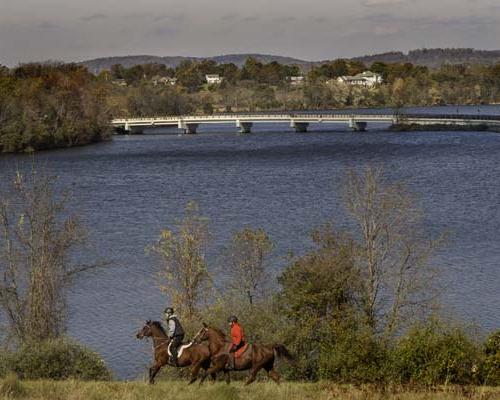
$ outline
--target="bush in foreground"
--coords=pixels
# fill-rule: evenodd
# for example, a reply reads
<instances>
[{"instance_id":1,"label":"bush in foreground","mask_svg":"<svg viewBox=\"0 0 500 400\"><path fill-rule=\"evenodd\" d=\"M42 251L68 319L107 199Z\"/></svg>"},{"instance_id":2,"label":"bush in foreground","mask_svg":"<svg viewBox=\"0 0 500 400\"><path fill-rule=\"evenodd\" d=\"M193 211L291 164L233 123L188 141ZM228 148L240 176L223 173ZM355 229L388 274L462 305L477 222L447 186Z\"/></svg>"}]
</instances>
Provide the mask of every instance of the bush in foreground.
<instances>
[{"instance_id":1,"label":"bush in foreground","mask_svg":"<svg viewBox=\"0 0 500 400\"><path fill-rule=\"evenodd\" d=\"M393 352L393 372L394 380L404 383L409 382L427 385L450 384L457 384L462 385L474 383L475 379L475 370L481 357L479 351L462 330L458 329L446 329L435 323L431 323L425 326L413 328L407 335L400 340Z\"/></svg>"},{"instance_id":2,"label":"bush in foreground","mask_svg":"<svg viewBox=\"0 0 500 400\"><path fill-rule=\"evenodd\" d=\"M19 348L19 350L4 357L4 369L8 369L14 373L22 379L49 379L60 380L69 378L83 380L111 380L111 374L104 362L97 354L79 345L65 339L58 339L39 343L28 343Z\"/></svg>"},{"instance_id":3,"label":"bush in foreground","mask_svg":"<svg viewBox=\"0 0 500 400\"><path fill-rule=\"evenodd\" d=\"M484 358L482 363L480 367L480 376L483 384L487 385L496 386L500 386L500 330L489 336L489 337L484 345Z\"/></svg>"}]
</instances>

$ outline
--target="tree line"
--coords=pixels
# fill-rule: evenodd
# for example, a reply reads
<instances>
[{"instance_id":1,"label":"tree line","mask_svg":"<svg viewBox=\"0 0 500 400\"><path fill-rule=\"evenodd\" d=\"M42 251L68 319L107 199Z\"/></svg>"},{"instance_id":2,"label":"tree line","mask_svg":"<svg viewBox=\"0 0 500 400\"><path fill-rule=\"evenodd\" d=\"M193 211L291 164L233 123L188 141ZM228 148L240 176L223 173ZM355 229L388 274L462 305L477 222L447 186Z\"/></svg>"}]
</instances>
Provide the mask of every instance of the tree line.
<instances>
[{"instance_id":1,"label":"tree line","mask_svg":"<svg viewBox=\"0 0 500 400\"><path fill-rule=\"evenodd\" d=\"M370 66L358 61L340 59L319 64L306 71L296 66L283 65L277 62L263 63L249 57L241 68L232 63L218 64L213 61L184 61L174 69L161 64L145 64L127 68L117 65L94 76L83 66L74 64L40 63L26 64L10 69L0 66L0 152L27 152L52 148L76 146L109 139L112 132L108 121L114 117L140 117L156 115L209 114L216 112L249 112L269 110L316 110L336 108L425 106L459 104L490 104L500 102L500 65L444 65L434 70L409 63L392 63L374 62ZM339 76L356 74L368 70L381 74L383 82L372 87L344 85L336 80ZM206 74L219 74L223 79L220 84L208 85L205 80ZM294 76L304 76L304 82L293 84L289 79ZM175 84L160 81L162 77L176 79Z\"/></svg>"},{"instance_id":2,"label":"tree line","mask_svg":"<svg viewBox=\"0 0 500 400\"><path fill-rule=\"evenodd\" d=\"M102 71L98 77L105 80L123 79L129 87L120 89L130 96L129 107L123 106L124 112L139 116L152 115L151 103L141 104L135 100L138 96L146 95L155 102L154 98L165 106L162 96L175 97L179 100L171 103L165 114L173 114L275 110L303 110L356 107L392 107L461 104L487 104L500 102L500 65L444 65L437 69L406 63L393 63L375 62L369 65L360 61L340 59L319 64L306 71L296 66L288 66L273 62L265 64L250 57L240 69L234 64L218 64L210 60L200 62L184 61L175 69L158 64L138 65L127 69L119 65L113 66L110 71ZM355 75L365 71L371 71L382 75L383 83L372 87L350 86L337 82L338 76ZM178 79L175 87L162 85L153 87L151 83L155 75ZM220 85L206 85L205 74L218 74L224 79ZM304 84L292 85L289 79L293 76L305 76Z\"/></svg>"}]
</instances>

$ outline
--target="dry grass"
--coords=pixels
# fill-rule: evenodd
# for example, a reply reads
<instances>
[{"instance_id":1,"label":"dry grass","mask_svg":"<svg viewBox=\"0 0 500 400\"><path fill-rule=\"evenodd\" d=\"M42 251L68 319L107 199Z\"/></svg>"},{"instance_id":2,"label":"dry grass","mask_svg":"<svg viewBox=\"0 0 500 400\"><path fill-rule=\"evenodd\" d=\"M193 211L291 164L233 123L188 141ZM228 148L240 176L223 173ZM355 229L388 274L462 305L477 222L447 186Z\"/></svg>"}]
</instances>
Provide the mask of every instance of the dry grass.
<instances>
[{"instance_id":1,"label":"dry grass","mask_svg":"<svg viewBox=\"0 0 500 400\"><path fill-rule=\"evenodd\" d=\"M153 386L140 382L95 382L71 381L34 381L14 382L10 376L8 381L0 381L0 388L6 385L17 388L13 391L0 391L5 399L70 400L161 400L201 400L205 399L216 400L262 400L266 399L281 400L328 400L332 399L355 400L380 400L384 399L405 400L429 400L440 399L447 400L476 399L493 400L500 399L500 388L470 387L451 387L431 389L411 389L398 386L387 387L338 385L330 382L310 383L284 383L279 386L271 382L258 382L246 388L241 382L235 382L230 385L220 382L213 384L209 383L202 386L195 385L189 386L184 382L176 381L162 381Z\"/></svg>"}]
</instances>

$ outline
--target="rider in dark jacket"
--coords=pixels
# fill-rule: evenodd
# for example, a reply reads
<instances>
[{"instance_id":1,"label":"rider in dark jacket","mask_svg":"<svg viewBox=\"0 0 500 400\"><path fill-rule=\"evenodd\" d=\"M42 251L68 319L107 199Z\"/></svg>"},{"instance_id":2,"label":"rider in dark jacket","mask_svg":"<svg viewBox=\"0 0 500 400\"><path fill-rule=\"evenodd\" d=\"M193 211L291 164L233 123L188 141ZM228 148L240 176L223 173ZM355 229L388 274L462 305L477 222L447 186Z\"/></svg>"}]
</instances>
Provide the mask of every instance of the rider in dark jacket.
<instances>
[{"instance_id":1,"label":"rider in dark jacket","mask_svg":"<svg viewBox=\"0 0 500 400\"><path fill-rule=\"evenodd\" d=\"M165 320L167 324L167 336L171 339L171 343L169 347L171 355L169 361L172 364L177 366L177 359L178 349L182 342L184 338L185 334L184 330L180 322L174 312L173 307L167 307L164 311Z\"/></svg>"}]
</instances>

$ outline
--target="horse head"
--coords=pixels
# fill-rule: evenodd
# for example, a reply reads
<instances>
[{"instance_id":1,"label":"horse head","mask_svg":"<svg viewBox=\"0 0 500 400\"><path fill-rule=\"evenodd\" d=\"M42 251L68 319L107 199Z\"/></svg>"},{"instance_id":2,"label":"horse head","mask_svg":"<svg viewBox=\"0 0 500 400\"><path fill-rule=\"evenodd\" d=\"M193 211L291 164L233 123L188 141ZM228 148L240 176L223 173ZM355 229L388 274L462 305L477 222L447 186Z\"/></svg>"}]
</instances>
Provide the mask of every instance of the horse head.
<instances>
[{"instance_id":1,"label":"horse head","mask_svg":"<svg viewBox=\"0 0 500 400\"><path fill-rule=\"evenodd\" d=\"M138 339L142 339L145 337L150 337L153 335L152 330L152 322L153 321L149 320L147 321L146 321L144 326L137 332L136 337Z\"/></svg>"}]
</instances>

